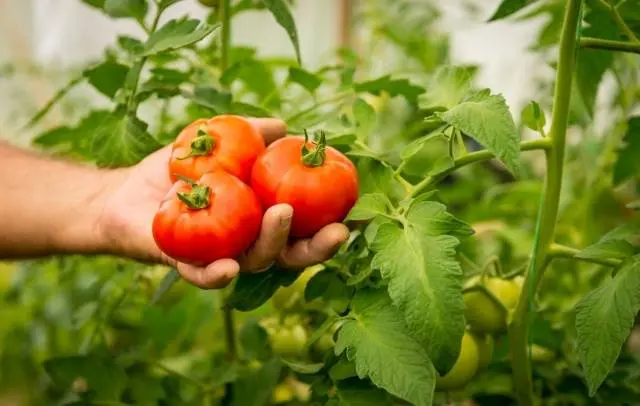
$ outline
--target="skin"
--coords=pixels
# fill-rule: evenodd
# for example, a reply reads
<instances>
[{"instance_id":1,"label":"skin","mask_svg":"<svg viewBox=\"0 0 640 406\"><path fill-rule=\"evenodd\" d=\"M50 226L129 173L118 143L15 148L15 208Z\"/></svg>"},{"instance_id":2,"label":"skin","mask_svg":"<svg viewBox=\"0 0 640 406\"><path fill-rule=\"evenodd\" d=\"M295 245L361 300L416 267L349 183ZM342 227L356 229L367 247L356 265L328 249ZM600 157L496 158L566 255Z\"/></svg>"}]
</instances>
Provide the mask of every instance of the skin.
<instances>
[{"instance_id":1,"label":"skin","mask_svg":"<svg viewBox=\"0 0 640 406\"><path fill-rule=\"evenodd\" d=\"M202 267L181 263L163 254L152 239L151 226L155 212L172 185L166 173L171 147L167 146L151 154L138 164L127 168L103 170L76 163L55 159L0 143L0 188L2 195L0 202L0 259L30 258L56 254L107 254L174 266L186 281L205 289L217 289L227 285L241 272L259 272L275 262L286 268L299 268L319 263L331 257L348 238L349 232L344 225L336 223L327 225L311 238L289 242L289 232L293 211L291 206L283 204L270 207L264 215L258 239L248 250L237 258L220 259ZM286 126L282 121L274 119L251 119L252 124L262 133L267 145L286 135Z\"/></svg>"}]
</instances>

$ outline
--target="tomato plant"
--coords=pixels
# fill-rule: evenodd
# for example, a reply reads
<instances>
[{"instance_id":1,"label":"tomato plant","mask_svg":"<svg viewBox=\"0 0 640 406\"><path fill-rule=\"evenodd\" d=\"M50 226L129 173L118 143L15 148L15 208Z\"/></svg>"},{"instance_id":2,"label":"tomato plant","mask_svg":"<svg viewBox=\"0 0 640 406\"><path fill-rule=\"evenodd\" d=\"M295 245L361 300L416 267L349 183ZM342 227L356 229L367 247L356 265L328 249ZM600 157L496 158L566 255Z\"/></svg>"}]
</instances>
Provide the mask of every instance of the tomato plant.
<instances>
[{"instance_id":1,"label":"tomato plant","mask_svg":"<svg viewBox=\"0 0 640 406\"><path fill-rule=\"evenodd\" d=\"M217 170L203 174L197 182L177 181L160 205L152 224L153 236L160 249L168 255L186 263L207 264L222 258L235 258L252 245L259 233L263 213L259 201L251 189L237 178L221 170Z\"/></svg>"},{"instance_id":2,"label":"tomato plant","mask_svg":"<svg viewBox=\"0 0 640 406\"><path fill-rule=\"evenodd\" d=\"M294 207L293 237L309 236L329 221L345 222L351 236L332 258L308 269L284 269L277 263L260 273L242 273L225 291L202 291L184 282L172 268L109 257L64 256L16 262L11 280L2 280L0 316L0 392L19 395L27 404L212 405L322 405L563 404L626 405L640 402L637 313L640 309L639 186L640 4L636 1L565 0L501 1L494 10L483 2L472 3L456 25L443 18L443 1L355 1L342 10L340 42L314 66L300 49L304 43L291 7L309 7L310 3L279 0L220 0L201 20L192 16L167 17L176 0L81 1L107 18L126 19L140 26L139 34L119 35L99 59L70 74L70 82L37 112L21 133L31 133L34 147L103 167L131 166L177 139L168 172L190 178L198 185L179 180L165 202L156 229L159 245L171 255L205 261L240 252L257 233L258 203L290 202ZM479 19L490 25L507 20L515 28L538 24L526 47L546 69L543 76L527 71L521 79L536 86L521 108L485 85L486 65L461 63L447 32L478 25ZM248 44L233 41L234 24L247 12L271 22L292 42L291 55L274 58ZM288 125L288 135L266 148L243 117L279 117ZM73 89L83 84L103 100L71 108ZM65 119L51 127L43 119L62 105ZM201 231L206 240L176 222L178 216ZM491 42L497 53L510 53L509 43ZM225 170L201 178L202 172L217 168Z\"/></svg>"}]
</instances>

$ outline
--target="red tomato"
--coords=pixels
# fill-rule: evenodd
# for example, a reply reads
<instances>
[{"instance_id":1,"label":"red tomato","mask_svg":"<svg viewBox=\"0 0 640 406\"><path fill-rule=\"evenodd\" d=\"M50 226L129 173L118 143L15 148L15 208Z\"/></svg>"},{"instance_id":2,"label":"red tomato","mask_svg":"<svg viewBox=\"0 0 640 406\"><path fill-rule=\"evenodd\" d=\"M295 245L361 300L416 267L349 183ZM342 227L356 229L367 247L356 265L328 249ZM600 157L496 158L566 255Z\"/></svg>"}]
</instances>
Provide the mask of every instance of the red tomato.
<instances>
[{"instance_id":1,"label":"red tomato","mask_svg":"<svg viewBox=\"0 0 640 406\"><path fill-rule=\"evenodd\" d=\"M169 165L170 176L174 182L178 179L178 175L195 180L199 179L203 174L216 169L222 169L247 183L249 182L252 167L256 159L265 149L263 137L255 127L247 120L239 116L229 115L220 115L207 120L201 119L195 121L182 130L174 142Z\"/></svg>"},{"instance_id":2,"label":"red tomato","mask_svg":"<svg viewBox=\"0 0 640 406\"><path fill-rule=\"evenodd\" d=\"M222 258L235 258L249 247L258 236L263 214L259 201L251 189L237 178L223 171L219 170L202 175L197 183L190 184L181 180L177 181L160 206L152 225L153 236L159 248L169 256L182 262L197 264L207 264Z\"/></svg>"},{"instance_id":3,"label":"red tomato","mask_svg":"<svg viewBox=\"0 0 640 406\"><path fill-rule=\"evenodd\" d=\"M281 203L286 203L292 206L294 211L290 235L299 238L310 237L326 225L335 222L342 222L358 198L358 180L356 168L349 159L337 150L327 145L322 133L319 142L314 144L307 142L307 137L285 137L271 144L257 160L253 168L251 179L251 186L265 208Z\"/></svg>"}]
</instances>

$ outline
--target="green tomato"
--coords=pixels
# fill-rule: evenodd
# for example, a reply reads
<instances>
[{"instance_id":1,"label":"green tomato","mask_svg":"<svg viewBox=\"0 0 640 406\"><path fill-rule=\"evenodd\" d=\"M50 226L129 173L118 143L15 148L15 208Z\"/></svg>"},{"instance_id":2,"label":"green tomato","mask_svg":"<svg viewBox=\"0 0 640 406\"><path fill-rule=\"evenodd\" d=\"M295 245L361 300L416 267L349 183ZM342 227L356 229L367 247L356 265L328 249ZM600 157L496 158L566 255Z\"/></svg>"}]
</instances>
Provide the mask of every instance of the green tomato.
<instances>
[{"instance_id":1,"label":"green tomato","mask_svg":"<svg viewBox=\"0 0 640 406\"><path fill-rule=\"evenodd\" d=\"M555 359L555 353L547 348L540 346L536 344L531 344L531 357L533 362L538 362L540 363L549 362Z\"/></svg>"},{"instance_id":2,"label":"green tomato","mask_svg":"<svg viewBox=\"0 0 640 406\"><path fill-rule=\"evenodd\" d=\"M298 325L288 328L279 327L270 338L272 349L278 355L285 358L297 357L303 354L308 335L304 327L300 325Z\"/></svg>"},{"instance_id":3,"label":"green tomato","mask_svg":"<svg viewBox=\"0 0 640 406\"><path fill-rule=\"evenodd\" d=\"M507 280L496 277L485 277L483 282L478 276L468 280L467 287L475 286L484 282L484 287L496 297L502 304L504 308L497 303L482 290L473 290L466 292L463 296L465 311L465 317L472 330L476 332L491 334L499 334L505 331L507 326L507 312L512 311L516 306L520 296L522 281L517 279Z\"/></svg>"},{"instance_id":4,"label":"green tomato","mask_svg":"<svg viewBox=\"0 0 640 406\"><path fill-rule=\"evenodd\" d=\"M477 334L472 334L476 344L478 348L479 358L479 362L478 371L482 371L486 369L492 361L494 348L494 340L492 336L487 334L483 335Z\"/></svg>"},{"instance_id":5,"label":"green tomato","mask_svg":"<svg viewBox=\"0 0 640 406\"><path fill-rule=\"evenodd\" d=\"M466 332L462 338L461 349L457 361L451 370L442 377L438 376L436 379L436 390L441 391L446 391L459 389L468 384L478 371L480 356L477 344L470 332Z\"/></svg>"},{"instance_id":6,"label":"green tomato","mask_svg":"<svg viewBox=\"0 0 640 406\"><path fill-rule=\"evenodd\" d=\"M304 302L304 293L308 282L313 276L324 269L324 265L318 265L306 268L292 284L286 287L280 287L274 294L271 299L272 304L276 310L282 312L296 310L296 309L301 310L301 307Z\"/></svg>"}]
</instances>

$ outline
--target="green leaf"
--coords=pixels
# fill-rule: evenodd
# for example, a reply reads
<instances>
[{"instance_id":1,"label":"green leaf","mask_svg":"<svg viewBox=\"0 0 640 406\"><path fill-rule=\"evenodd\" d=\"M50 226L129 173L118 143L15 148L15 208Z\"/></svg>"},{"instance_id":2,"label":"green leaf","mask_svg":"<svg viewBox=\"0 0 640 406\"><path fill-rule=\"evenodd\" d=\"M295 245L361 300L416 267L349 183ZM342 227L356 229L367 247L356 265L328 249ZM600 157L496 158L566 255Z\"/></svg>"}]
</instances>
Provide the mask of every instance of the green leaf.
<instances>
[{"instance_id":1,"label":"green leaf","mask_svg":"<svg viewBox=\"0 0 640 406\"><path fill-rule=\"evenodd\" d=\"M165 274L153 296L151 300L151 304L157 303L177 282L181 280L181 276L175 268L172 268Z\"/></svg>"},{"instance_id":2,"label":"green leaf","mask_svg":"<svg viewBox=\"0 0 640 406\"><path fill-rule=\"evenodd\" d=\"M173 69L156 67L151 70L151 77L141 85L138 91L138 98L146 98L153 94L160 98L170 98L180 93L179 86L188 81L190 77L188 73Z\"/></svg>"},{"instance_id":3,"label":"green leaf","mask_svg":"<svg viewBox=\"0 0 640 406\"><path fill-rule=\"evenodd\" d=\"M452 108L458 104L470 90L477 71L477 67L463 66L447 66L438 69L430 80L426 88L426 92L419 97L418 104L420 108L428 111L433 110Z\"/></svg>"},{"instance_id":4,"label":"green leaf","mask_svg":"<svg viewBox=\"0 0 640 406\"><path fill-rule=\"evenodd\" d=\"M520 138L511 114L502 95L490 95L486 92L478 92L465 99L462 103L439 115L442 119L463 133L471 137L483 145L491 152L517 177L520 172Z\"/></svg>"},{"instance_id":5,"label":"green leaf","mask_svg":"<svg viewBox=\"0 0 640 406\"><path fill-rule=\"evenodd\" d=\"M90 6L95 8L102 9L104 8L105 0L80 0L84 3Z\"/></svg>"},{"instance_id":6,"label":"green leaf","mask_svg":"<svg viewBox=\"0 0 640 406\"><path fill-rule=\"evenodd\" d=\"M297 67L289 67L289 73L288 80L301 86L311 93L314 93L317 89L322 83L322 79L319 77L305 70L301 69Z\"/></svg>"},{"instance_id":7,"label":"green leaf","mask_svg":"<svg viewBox=\"0 0 640 406\"><path fill-rule=\"evenodd\" d=\"M403 198L406 194L403 188L394 177L393 170L389 165L376 159L370 158L361 158L356 164L359 177L360 194L376 193L377 192L385 194L393 200Z\"/></svg>"},{"instance_id":8,"label":"green leaf","mask_svg":"<svg viewBox=\"0 0 640 406\"><path fill-rule=\"evenodd\" d=\"M402 96L410 102L416 102L419 95L425 92L423 88L413 84L408 79L392 79L390 75L386 75L376 79L368 81L356 83L353 86L356 92L364 92L379 96L383 92L388 93L391 97Z\"/></svg>"},{"instance_id":9,"label":"green leaf","mask_svg":"<svg viewBox=\"0 0 640 406\"><path fill-rule=\"evenodd\" d=\"M579 258L592 259L624 259L634 255L634 244L640 235L640 226L636 224L625 224L616 228L602 236L599 241L585 248L575 256Z\"/></svg>"},{"instance_id":10,"label":"green leaf","mask_svg":"<svg viewBox=\"0 0 640 406\"><path fill-rule=\"evenodd\" d=\"M613 278L608 280L603 284L583 297L576 306L576 319L577 345L578 355L584 371L590 395L593 396L615 364L624 343L627 339L634 324L636 315L640 310L640 257L636 256L624 265Z\"/></svg>"},{"instance_id":11,"label":"green leaf","mask_svg":"<svg viewBox=\"0 0 640 406\"><path fill-rule=\"evenodd\" d=\"M453 167L455 163L449 151L449 141L443 133L439 132L434 134L429 134L413 141L405 147L401 154L403 162L403 167L402 172L409 175L418 176L421 180L425 176L440 173Z\"/></svg>"},{"instance_id":12,"label":"green leaf","mask_svg":"<svg viewBox=\"0 0 640 406\"><path fill-rule=\"evenodd\" d=\"M284 0L261 0L274 17L279 25L286 31L294 47L297 59L299 65L302 65L302 61L296 25L294 19L288 6Z\"/></svg>"},{"instance_id":13,"label":"green leaf","mask_svg":"<svg viewBox=\"0 0 640 406\"><path fill-rule=\"evenodd\" d=\"M360 197L349 213L345 221L350 221L369 220L379 215L386 214L392 206L387 196L381 193L370 193Z\"/></svg>"},{"instance_id":14,"label":"green leaf","mask_svg":"<svg viewBox=\"0 0 640 406\"><path fill-rule=\"evenodd\" d=\"M84 72L85 77L87 77L90 84L107 97L114 98L117 91L124 86L126 76L129 70L127 66L111 61L106 61Z\"/></svg>"},{"instance_id":15,"label":"green leaf","mask_svg":"<svg viewBox=\"0 0 640 406\"><path fill-rule=\"evenodd\" d=\"M133 18L139 21L143 21L148 9L148 5L146 0L105 0L103 7L105 12L110 16L114 18Z\"/></svg>"},{"instance_id":16,"label":"green leaf","mask_svg":"<svg viewBox=\"0 0 640 406\"><path fill-rule=\"evenodd\" d=\"M93 156L99 166L106 166L113 167L134 165L161 146L147 131L147 125L135 116L119 111L114 112L96 111L84 119L95 122L95 132L93 136L91 148Z\"/></svg>"},{"instance_id":17,"label":"green leaf","mask_svg":"<svg viewBox=\"0 0 640 406\"><path fill-rule=\"evenodd\" d=\"M264 328L259 323L252 319L250 319L246 322L245 322L239 332L239 338L243 353L246 358L251 359L265 360L272 355L268 334Z\"/></svg>"},{"instance_id":18,"label":"green leaf","mask_svg":"<svg viewBox=\"0 0 640 406\"><path fill-rule=\"evenodd\" d=\"M353 288L349 286L334 273L327 269L316 274L310 279L305 288L304 295L305 302L310 302L320 297L329 302L336 312L340 313L345 311L353 293Z\"/></svg>"},{"instance_id":19,"label":"green leaf","mask_svg":"<svg viewBox=\"0 0 640 406\"><path fill-rule=\"evenodd\" d=\"M279 287L291 285L298 277L299 273L291 270L283 269L277 265L272 265L267 271L256 273L242 273L238 276L233 290L229 298L229 305L237 310L244 311L249 311L257 308L266 302L275 292Z\"/></svg>"},{"instance_id":20,"label":"green leaf","mask_svg":"<svg viewBox=\"0 0 640 406\"><path fill-rule=\"evenodd\" d=\"M198 104L212 110L217 114L222 114L228 112L232 101L232 97L230 93L220 91L212 86L197 86L194 90L193 94L184 94Z\"/></svg>"},{"instance_id":21,"label":"green leaf","mask_svg":"<svg viewBox=\"0 0 640 406\"><path fill-rule=\"evenodd\" d=\"M180 49L198 42L206 37L219 27L219 24L211 25L204 23L201 24L199 20L184 18L170 20L158 30L150 35L140 55L145 56L153 55L170 50Z\"/></svg>"},{"instance_id":22,"label":"green leaf","mask_svg":"<svg viewBox=\"0 0 640 406\"><path fill-rule=\"evenodd\" d=\"M246 103L238 102L233 102L229 105L228 112L231 114L235 114L244 116L257 117L272 117L273 115L270 111L266 110L262 107Z\"/></svg>"},{"instance_id":23,"label":"green leaf","mask_svg":"<svg viewBox=\"0 0 640 406\"><path fill-rule=\"evenodd\" d=\"M409 335L403 319L397 312L386 294L382 291L360 290L356 294L352 304L351 319L345 322L339 330L334 352L339 355L345 351L349 360L355 362L357 374L361 379L367 377L377 386L417 406L428 406L432 405L436 373L423 347Z\"/></svg>"},{"instance_id":24,"label":"green leaf","mask_svg":"<svg viewBox=\"0 0 640 406\"><path fill-rule=\"evenodd\" d=\"M118 36L117 40L119 47L123 49L126 52L132 55L136 55L144 51L144 43L137 39L130 36L122 35Z\"/></svg>"},{"instance_id":25,"label":"green leaf","mask_svg":"<svg viewBox=\"0 0 640 406\"><path fill-rule=\"evenodd\" d=\"M491 17L488 21L490 22L498 20L503 19L519 11L529 5L533 4L537 0L503 0Z\"/></svg>"},{"instance_id":26,"label":"green leaf","mask_svg":"<svg viewBox=\"0 0 640 406\"><path fill-rule=\"evenodd\" d=\"M171 6L183 0L160 0L159 4L159 8L162 10L166 9Z\"/></svg>"},{"instance_id":27,"label":"green leaf","mask_svg":"<svg viewBox=\"0 0 640 406\"><path fill-rule=\"evenodd\" d=\"M133 399L136 405L145 406L157 405L159 401L165 399L166 395L165 390L159 378L151 376L137 368L133 371L128 371L129 382L129 388Z\"/></svg>"},{"instance_id":28,"label":"green leaf","mask_svg":"<svg viewBox=\"0 0 640 406\"><path fill-rule=\"evenodd\" d=\"M299 362L294 362L282 359L281 360L284 364L295 372L302 374L309 374L313 375L319 372L323 369L324 365L323 363L314 363L310 364Z\"/></svg>"},{"instance_id":29,"label":"green leaf","mask_svg":"<svg viewBox=\"0 0 640 406\"><path fill-rule=\"evenodd\" d=\"M256 370L245 368L243 373L233 385L232 392L234 396L230 406L259 406L266 405L271 397L273 390L278 382L282 368L281 362L277 359L272 360L264 363L260 369Z\"/></svg>"},{"instance_id":30,"label":"green leaf","mask_svg":"<svg viewBox=\"0 0 640 406\"><path fill-rule=\"evenodd\" d=\"M371 266L375 269L379 269L383 277L389 281L388 288L390 297L403 314L411 335L422 344L439 373L446 373L454 364L458 356L464 327L462 292L462 270L455 257L459 240L451 234L460 235L471 235L473 229L446 211L446 206L432 201L420 201L410 205L403 226L395 222L382 224L378 229L371 248L375 253Z\"/></svg>"},{"instance_id":31,"label":"green leaf","mask_svg":"<svg viewBox=\"0 0 640 406\"><path fill-rule=\"evenodd\" d=\"M346 406L387 406L393 403L388 394L368 381L355 378L344 380L336 382L336 391L337 395L340 400L340 404Z\"/></svg>"},{"instance_id":32,"label":"green leaf","mask_svg":"<svg viewBox=\"0 0 640 406\"><path fill-rule=\"evenodd\" d=\"M534 101L530 101L523 109L521 113L521 117L523 124L529 128L542 134L546 123L546 119L544 111L540 107L538 103Z\"/></svg>"},{"instance_id":33,"label":"green leaf","mask_svg":"<svg viewBox=\"0 0 640 406\"><path fill-rule=\"evenodd\" d=\"M357 132L360 139L367 139L376 124L377 117L376 112L371 105L370 105L361 98L357 98L353 105L353 112L356 123L358 130Z\"/></svg>"},{"instance_id":34,"label":"green leaf","mask_svg":"<svg viewBox=\"0 0 640 406\"><path fill-rule=\"evenodd\" d=\"M122 368L117 365L112 358L100 357L93 355L88 356L73 356L53 358L44 362L44 369L53 382L56 387L63 390L71 389L74 382L78 379L82 379L86 384L88 391L94 394L93 400L104 401L113 401L118 400L126 385L126 376Z\"/></svg>"},{"instance_id":35,"label":"green leaf","mask_svg":"<svg viewBox=\"0 0 640 406\"><path fill-rule=\"evenodd\" d=\"M578 92L589 115L593 117L596 98L600 84L601 83L605 73L613 65L613 53L605 50L587 49L580 49L577 56L575 72L576 87ZM582 31L581 35L586 36L609 39L617 39L616 31L617 27L609 17L608 13L604 13L599 11L591 11L585 17L585 21L587 25Z\"/></svg>"},{"instance_id":36,"label":"green leaf","mask_svg":"<svg viewBox=\"0 0 640 406\"><path fill-rule=\"evenodd\" d=\"M623 144L619 150L617 159L614 166L613 175L613 184L618 185L631 178L636 177L640 174L640 159L637 158L640 156L640 116L636 116L629 119L627 125L627 131L623 140Z\"/></svg>"}]
</instances>

